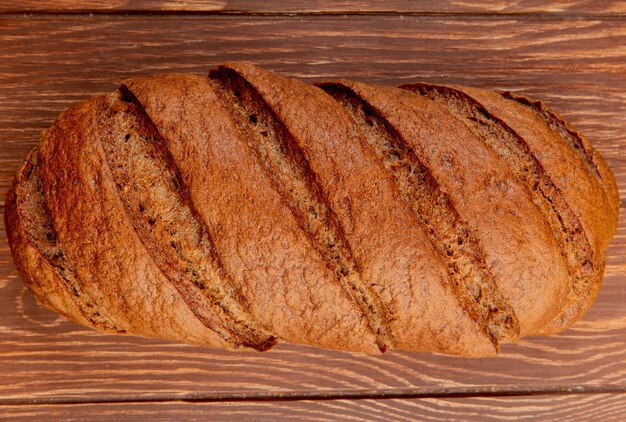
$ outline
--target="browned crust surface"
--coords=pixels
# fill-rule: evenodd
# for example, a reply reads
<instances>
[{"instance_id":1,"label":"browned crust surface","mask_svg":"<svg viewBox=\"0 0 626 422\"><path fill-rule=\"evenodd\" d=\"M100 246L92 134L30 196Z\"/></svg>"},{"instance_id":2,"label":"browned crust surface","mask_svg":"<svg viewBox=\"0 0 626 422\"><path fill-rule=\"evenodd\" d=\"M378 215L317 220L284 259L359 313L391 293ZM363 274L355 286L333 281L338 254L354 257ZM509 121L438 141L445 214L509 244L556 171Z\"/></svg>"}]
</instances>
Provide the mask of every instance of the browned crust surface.
<instances>
[{"instance_id":1,"label":"browned crust surface","mask_svg":"<svg viewBox=\"0 0 626 422\"><path fill-rule=\"evenodd\" d=\"M346 82L341 83L373 109L385 136L396 137L410 168L431 181L410 191L399 183L401 171L373 149L366 122L319 88L242 63L231 63L211 72L211 77L174 74L125 81L120 94L95 97L63 112L21 168L7 199L5 219L14 259L24 281L44 305L76 321L104 330L225 348L250 347L265 351L277 340L373 354L390 348L471 356L493 355L502 341L514 341L520 335L556 332L572 324L594 301L603 277L605 251L616 227L617 193L613 176L588 141L541 104L517 97L457 86L522 138L556 188L571 211L581 226L592 254L593 274L588 283L576 282L551 223L511 167L478 134L438 103L403 90ZM456 249L466 251L463 267L483 281L466 284L467 291L450 288L467 274L448 270L456 263ZM430 190L433 212L410 202L422 189ZM141 140L141 148L126 148L126 143ZM465 246L445 243L458 237ZM477 304L488 311L481 316Z\"/></svg>"},{"instance_id":2,"label":"browned crust surface","mask_svg":"<svg viewBox=\"0 0 626 422\"><path fill-rule=\"evenodd\" d=\"M350 83L351 87L383 114L429 168L443 191L448 193L449 197L460 216L471 223L471 229L483 249L488 267L502 296L512 307L519 318L521 335L535 334L559 312L562 298L569 292L569 279L562 255L546 223L524 190L513 178L508 168L490 149L463 124L436 103L409 92L393 88L372 88L364 84Z\"/></svg>"},{"instance_id":3,"label":"browned crust surface","mask_svg":"<svg viewBox=\"0 0 626 422\"><path fill-rule=\"evenodd\" d=\"M267 350L276 343L276 338L264 328L258 325L248 313L243 299L233 287L230 276L224 270L207 229L199 219L197 211L188 194L188 190L157 129L143 110L127 93L114 100L111 112L103 123L112 129L99 139L118 194L124 205L125 212L146 249L159 269L176 288L187 305L202 323L233 345L250 347L260 350Z\"/></svg>"},{"instance_id":4,"label":"browned crust surface","mask_svg":"<svg viewBox=\"0 0 626 422\"><path fill-rule=\"evenodd\" d=\"M69 289L59 273L59 269L52 265L50 261L43 256L27 227L31 224L41 224L40 220L36 222L28 212L28 208L24 203L29 200L26 185L32 177L32 172L39 171L36 167L36 149L32 149L28 154L18 171L5 202L5 226L14 261L22 280L44 306L70 319L85 325L91 325L83 315L72 296L73 292ZM97 327L104 330L106 327Z\"/></svg>"},{"instance_id":5,"label":"browned crust surface","mask_svg":"<svg viewBox=\"0 0 626 422\"><path fill-rule=\"evenodd\" d=\"M115 98L101 96L81 103L62 114L55 124L46 132L40 145L41 175L47 202L60 246L74 265L83 288L102 308L107 310L114 324L132 334L230 348L228 343L202 325L189 309L178 293L158 269L146 251L125 213L104 156L104 152L98 140L104 130L109 130L112 125L106 124Z\"/></svg>"},{"instance_id":6,"label":"browned crust surface","mask_svg":"<svg viewBox=\"0 0 626 422\"><path fill-rule=\"evenodd\" d=\"M615 212L616 207L600 180L589 171L589 167L577 152L567 144L557 132L551 129L542 116L537 115L533 110L518 102L491 91L465 87L453 87L466 93L481 103L486 110L499 118L524 139L533 154L545 170L579 220L593 252L592 263L592 275L583 283L573 285L573 293L566 300L566 305L561 308L561 312L553 322L545 327L543 331L547 333L558 332L574 323L593 303L598 293L603 279L605 263L605 253L609 242L615 231L617 221Z\"/></svg>"},{"instance_id":7,"label":"browned crust surface","mask_svg":"<svg viewBox=\"0 0 626 422\"><path fill-rule=\"evenodd\" d=\"M348 350L376 352L375 339L356 303L341 287L319 253L313 247L263 169L259 159L243 139L255 137L248 131L237 129L237 124L222 106L206 77L182 74L173 74L132 80L124 82L143 105L163 136L189 190L190 195L213 238L217 252L227 271L231 274L238 290L245 298L253 315L285 341Z\"/></svg>"},{"instance_id":8,"label":"browned crust surface","mask_svg":"<svg viewBox=\"0 0 626 422\"><path fill-rule=\"evenodd\" d=\"M527 142L504 122L486 110L482 104L462 91L446 86L423 84L413 84L402 87L441 104L489 146L508 167L514 177L527 192L543 218L548 222L552 235L564 257L571 284L565 297L574 295L595 277L593 251L579 219L570 207L561 191L555 186L550 176L533 154ZM545 328L540 333L546 334Z\"/></svg>"},{"instance_id":9,"label":"browned crust surface","mask_svg":"<svg viewBox=\"0 0 626 422\"><path fill-rule=\"evenodd\" d=\"M607 194L612 206L612 212L615 223L614 231L616 229L619 212L620 200L616 180L607 163L603 156L597 151L593 147L584 134L583 134L573 127L558 114L541 101L537 101L511 92L500 92L503 97L511 99L527 107L533 111L546 122L553 132L557 133L564 142L574 150L589 170L598 180Z\"/></svg>"},{"instance_id":10,"label":"browned crust surface","mask_svg":"<svg viewBox=\"0 0 626 422\"><path fill-rule=\"evenodd\" d=\"M319 88L309 86L297 81L278 76L249 65L239 64L228 65L255 87L298 143L313 173L323 188L331 208L337 216L354 253L364 281L372 287L385 306L397 348L416 351L427 350L456 354L479 355L493 354L494 349L483 328L477 325L457 303L455 297L443 287L447 280L446 271L426 239L422 229L393 189L392 182L365 143L349 115L337 106L336 102Z\"/></svg>"},{"instance_id":11,"label":"browned crust surface","mask_svg":"<svg viewBox=\"0 0 626 422\"><path fill-rule=\"evenodd\" d=\"M350 88L350 82L340 83L327 83L319 85L345 108L355 120L370 149L393 181L394 187L419 224L423 226L423 230L449 275L446 286L456 298L460 306L482 327L495 343L516 338L519 334L518 321L513 311L498 290L491 272L486 265L484 252L466 221L461 218L450 198L434 178L431 170L421 158L414 146L399 133L380 112Z\"/></svg>"}]
</instances>

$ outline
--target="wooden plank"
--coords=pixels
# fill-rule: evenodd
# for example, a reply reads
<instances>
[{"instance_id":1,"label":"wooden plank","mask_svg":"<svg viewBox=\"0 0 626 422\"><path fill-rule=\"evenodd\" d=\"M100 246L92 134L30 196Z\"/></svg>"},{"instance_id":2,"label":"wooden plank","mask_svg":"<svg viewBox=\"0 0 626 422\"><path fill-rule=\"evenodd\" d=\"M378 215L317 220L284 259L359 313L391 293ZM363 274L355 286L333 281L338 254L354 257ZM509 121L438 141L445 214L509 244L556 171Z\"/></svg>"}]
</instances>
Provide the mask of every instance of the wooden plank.
<instances>
[{"instance_id":1,"label":"wooden plank","mask_svg":"<svg viewBox=\"0 0 626 422\"><path fill-rule=\"evenodd\" d=\"M286 401L258 402L228 402L206 403L174 402L142 403L108 403L61 405L39 405L5 406L0 408L3 415L18 420L76 420L107 421L120 418L136 421L181 420L191 421L200 420L225 421L253 417L255 421L296 420L318 421L325 420L358 421L367 420L372 421L459 420L493 421L498 420L556 420L579 421L601 420L605 422L622 421L626 418L626 394L600 394L576 395L538 395L507 397L492 396L487 397L404 399L372 400Z\"/></svg>"},{"instance_id":2,"label":"wooden plank","mask_svg":"<svg viewBox=\"0 0 626 422\"><path fill-rule=\"evenodd\" d=\"M233 0L229 1L217 0L182 1L178 0L116 0L105 2L94 0L58 0L53 3L34 0L17 0L0 5L0 12L17 12L21 13L55 11L60 12L100 12L104 11L115 12L140 12L157 11L180 12L217 12L240 13L349 13L360 12L435 13L512 13L589 14L618 15L626 12L626 1L590 0L580 0L547 2L540 0L524 0L512 2L505 2L498 0L492 0L477 2L458 0L429 1L425 0L412 1L406 0L335 1L323 0L314 2L299 0L286 2L278 0L273 0L260 2L252 0Z\"/></svg>"},{"instance_id":3,"label":"wooden plank","mask_svg":"<svg viewBox=\"0 0 626 422\"><path fill-rule=\"evenodd\" d=\"M396 84L419 80L471 84L484 87L509 88L544 99L582 129L609 160L626 194L626 135L623 131L626 108L626 20L620 19L445 19L434 17L354 17L350 19L324 17L264 18L236 17L81 17L60 17L0 20L0 190L4 195L13 173L27 150L37 143L39 132L48 126L56 115L75 101L113 89L122 78L167 71L205 72L211 66L226 60L249 60L274 70L307 80L346 77L380 83ZM99 398L114 400L130 396L151 399L158 397L186 397L191 394L222 395L298 392L336 393L387 390L480 387L484 389L595 385L626 386L626 319L623 308L626 286L626 210L622 211L620 231L611 247L605 283L595 306L574 328L556 337L526 339L518 344L504 346L502 358L469 360L425 354L394 353L381 357L322 351L314 348L283 345L268 353L230 353L157 341L105 335L84 329L38 307L20 282L10 258L4 232L0 236L0 400Z\"/></svg>"}]
</instances>

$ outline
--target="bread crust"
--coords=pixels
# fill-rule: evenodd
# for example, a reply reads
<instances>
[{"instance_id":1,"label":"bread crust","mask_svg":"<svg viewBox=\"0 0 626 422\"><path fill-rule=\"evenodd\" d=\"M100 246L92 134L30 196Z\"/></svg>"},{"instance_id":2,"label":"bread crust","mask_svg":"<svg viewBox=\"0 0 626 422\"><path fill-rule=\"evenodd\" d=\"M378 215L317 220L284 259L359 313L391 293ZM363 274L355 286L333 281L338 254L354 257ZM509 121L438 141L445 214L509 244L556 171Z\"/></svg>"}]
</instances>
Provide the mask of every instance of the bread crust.
<instances>
[{"instance_id":1,"label":"bread crust","mask_svg":"<svg viewBox=\"0 0 626 422\"><path fill-rule=\"evenodd\" d=\"M391 181L365 145L350 116L337 107L335 101L318 88L276 75L245 64L238 63L226 65L240 74L254 86L292 134L304 152L311 168L324 188L331 207L340 220L366 283L374 284L374 288L388 310L391 329L398 349L416 351L435 351L443 353L481 356L492 355L496 350L482 327L478 326L457 304L450 292L443 287L447 281L447 274L422 231L394 190Z\"/></svg>"},{"instance_id":2,"label":"bread crust","mask_svg":"<svg viewBox=\"0 0 626 422\"><path fill-rule=\"evenodd\" d=\"M42 254L27 227L27 220L34 221L33 216L29 216L28 207L25 202L32 201L25 185L30 182L32 171L39 171L36 157L37 151L35 147L27 155L24 161L18 170L13 183L7 195L5 203L5 225L12 255L21 279L43 305L69 319L88 326L93 326L83 315L72 296L72 292L66 286L58 270ZM95 327L104 330L105 327Z\"/></svg>"},{"instance_id":3,"label":"bread crust","mask_svg":"<svg viewBox=\"0 0 626 422\"><path fill-rule=\"evenodd\" d=\"M609 200L613 205L612 213L616 228L619 214L620 201L619 192L617 188L616 179L603 156L595 149L583 134L573 127L541 101L535 101L512 92L507 91L499 93L505 98L511 99L525 106L539 117L543 119L553 132L566 144L574 149L584 163L588 165L588 169L598 180L607 194Z\"/></svg>"},{"instance_id":4,"label":"bread crust","mask_svg":"<svg viewBox=\"0 0 626 422\"><path fill-rule=\"evenodd\" d=\"M448 193L457 211L465 221L472 221L472 230L483 249L488 266L495 277L497 285L520 319L520 335L535 334L556 316L562 305L561 300L569 293L570 287L567 266L545 220L534 205L525 189L516 182L509 169L489 147L451 114L435 102L407 91L394 88L371 87L360 83L349 83L350 87L381 112L402 135L432 171L442 189Z\"/></svg>"},{"instance_id":5,"label":"bread crust","mask_svg":"<svg viewBox=\"0 0 626 422\"><path fill-rule=\"evenodd\" d=\"M45 134L39 148L42 181L46 199L61 248L75 267L83 288L102 308L107 310L114 325L131 334L224 348L233 346L202 325L189 309L178 293L155 265L137 236L125 213L104 157L104 152L98 140L101 131L108 130L107 117L114 106L115 96L99 96L81 103L65 112Z\"/></svg>"},{"instance_id":6,"label":"bread crust","mask_svg":"<svg viewBox=\"0 0 626 422\"><path fill-rule=\"evenodd\" d=\"M157 77L134 79L124 83L143 106L165 140L188 188L191 197L211 234L222 261L249 305L254 316L284 341L316 345L328 348L377 353L375 338L356 303L343 291L317 251L313 248L264 172L254 154L246 145L233 120L222 106L205 77L183 74L170 74Z\"/></svg>"},{"instance_id":7,"label":"bread crust","mask_svg":"<svg viewBox=\"0 0 626 422\"><path fill-rule=\"evenodd\" d=\"M494 92L473 88L454 86L479 101L487 110L500 118L524 139L533 154L542 165L580 221L586 236L593 250L593 275L588 284L582 288L575 286L560 314L554 321L543 329L541 333L548 334L559 332L573 324L592 304L597 296L603 279L605 264L605 252L617 226L617 217L614 196L609 193L597 178L593 176L583 161L545 121L522 104Z\"/></svg>"},{"instance_id":8,"label":"bread crust","mask_svg":"<svg viewBox=\"0 0 626 422\"><path fill-rule=\"evenodd\" d=\"M6 200L5 223L14 260L24 282L45 306L77 322L103 331L145 336L226 349L269 349L277 340L347 351L379 353L389 349L432 352L475 357L496 355L500 344L525 335L552 334L569 326L591 306L601 285L607 246L616 229L619 200L615 180L602 157L587 140L541 104L514 96L465 87L448 86L480 105L488 119L473 125L471 113L456 113L447 102L406 90L342 81L313 86L242 63L229 63L211 71L209 76L170 74L126 80L118 92L89 99L63 112L21 166ZM508 145L501 149L489 139L491 129L504 131ZM591 277L577 277L577 271L592 266ZM376 129L368 129L367 110L372 113ZM330 89L334 86L350 91L345 98Z\"/></svg>"}]
</instances>

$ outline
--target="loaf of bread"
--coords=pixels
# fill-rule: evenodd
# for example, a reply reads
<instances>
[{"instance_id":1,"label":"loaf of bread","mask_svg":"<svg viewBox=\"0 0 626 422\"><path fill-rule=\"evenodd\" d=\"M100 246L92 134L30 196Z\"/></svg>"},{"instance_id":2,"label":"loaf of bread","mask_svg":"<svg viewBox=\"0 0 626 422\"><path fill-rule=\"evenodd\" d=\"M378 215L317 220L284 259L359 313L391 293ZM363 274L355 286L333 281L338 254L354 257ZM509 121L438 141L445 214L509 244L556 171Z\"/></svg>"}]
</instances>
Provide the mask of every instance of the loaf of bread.
<instances>
[{"instance_id":1,"label":"loaf of bread","mask_svg":"<svg viewBox=\"0 0 626 422\"><path fill-rule=\"evenodd\" d=\"M220 348L268 350L278 341L375 354L390 349L433 352L466 356L488 356L497 353L500 344L530 335L550 335L569 327L592 305L602 282L607 246L616 229L619 201L615 180L602 157L585 138L544 105L515 95L459 86L414 84L393 88L340 80L310 85L239 62L212 69L208 76L169 74L126 80L114 94L94 97L63 112L22 164L7 198L5 219L12 253L22 279L43 305L77 322L107 332L145 336Z\"/></svg>"}]
</instances>

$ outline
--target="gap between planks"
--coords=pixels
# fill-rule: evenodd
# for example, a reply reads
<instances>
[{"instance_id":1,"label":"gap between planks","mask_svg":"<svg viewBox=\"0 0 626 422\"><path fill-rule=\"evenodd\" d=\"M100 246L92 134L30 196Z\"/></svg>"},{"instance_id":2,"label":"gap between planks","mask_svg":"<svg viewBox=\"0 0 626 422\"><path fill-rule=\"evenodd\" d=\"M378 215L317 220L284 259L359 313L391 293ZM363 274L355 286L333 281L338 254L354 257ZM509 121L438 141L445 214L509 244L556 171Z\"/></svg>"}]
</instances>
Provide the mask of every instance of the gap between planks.
<instances>
[{"instance_id":1,"label":"gap between planks","mask_svg":"<svg viewBox=\"0 0 626 422\"><path fill-rule=\"evenodd\" d=\"M319 391L311 393L291 392L282 392L246 394L206 394L198 393L178 395L134 395L97 398L57 397L43 398L0 398L0 406L47 405L103 404L124 403L148 403L181 402L206 403L219 402L306 401L360 400L447 398L532 396L543 395L582 395L605 394L626 394L626 386L591 386L569 387L554 386L542 387L513 387L503 387L435 388L419 390L413 389L367 390L360 391L330 392Z\"/></svg>"}]
</instances>

